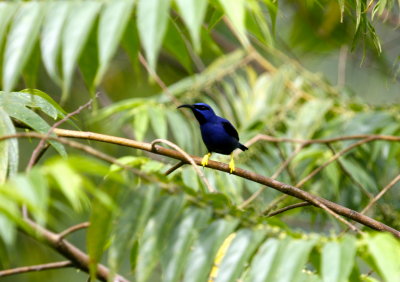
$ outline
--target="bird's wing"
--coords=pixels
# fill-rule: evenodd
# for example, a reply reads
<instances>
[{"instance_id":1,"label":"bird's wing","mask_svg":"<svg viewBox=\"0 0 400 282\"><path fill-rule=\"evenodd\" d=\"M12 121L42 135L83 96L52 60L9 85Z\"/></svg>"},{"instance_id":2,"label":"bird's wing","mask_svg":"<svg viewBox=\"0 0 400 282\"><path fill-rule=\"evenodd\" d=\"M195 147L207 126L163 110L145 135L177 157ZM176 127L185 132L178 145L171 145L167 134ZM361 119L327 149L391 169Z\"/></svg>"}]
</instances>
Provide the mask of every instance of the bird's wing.
<instances>
[{"instance_id":1,"label":"bird's wing","mask_svg":"<svg viewBox=\"0 0 400 282\"><path fill-rule=\"evenodd\" d=\"M238 140L239 140L239 136L238 133L234 127L229 121L225 120L226 121L222 121L223 128L225 129L228 134Z\"/></svg>"}]
</instances>

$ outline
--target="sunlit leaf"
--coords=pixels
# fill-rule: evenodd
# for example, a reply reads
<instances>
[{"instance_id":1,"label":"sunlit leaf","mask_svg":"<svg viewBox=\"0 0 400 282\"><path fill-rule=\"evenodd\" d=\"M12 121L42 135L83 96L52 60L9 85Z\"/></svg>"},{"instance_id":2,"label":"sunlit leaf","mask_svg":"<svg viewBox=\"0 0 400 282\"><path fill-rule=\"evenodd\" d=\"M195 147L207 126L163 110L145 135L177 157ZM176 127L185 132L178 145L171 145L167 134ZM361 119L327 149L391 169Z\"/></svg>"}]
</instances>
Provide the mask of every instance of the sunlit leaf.
<instances>
[{"instance_id":1,"label":"sunlit leaf","mask_svg":"<svg viewBox=\"0 0 400 282\"><path fill-rule=\"evenodd\" d=\"M43 62L50 77L57 83L61 86L61 80L57 62L60 53L61 41L62 34L70 7L72 6L71 2L63 1L58 1L56 2L52 2L48 4L46 15L43 26L42 37L41 42L41 47Z\"/></svg>"},{"instance_id":2,"label":"sunlit leaf","mask_svg":"<svg viewBox=\"0 0 400 282\"><path fill-rule=\"evenodd\" d=\"M108 1L102 10L100 18L98 36L99 61L100 65L96 75L95 84L98 85L112 57L116 50L117 46L126 27L128 20L131 15L134 0L119 0L117 1Z\"/></svg>"},{"instance_id":3,"label":"sunlit leaf","mask_svg":"<svg viewBox=\"0 0 400 282\"><path fill-rule=\"evenodd\" d=\"M155 214L148 221L146 227L143 232L143 236L139 242L139 246L138 261L136 271L137 275L136 276L139 282L147 280L156 265L159 261L161 252L165 247L164 245L173 225L179 214L183 204L183 197L168 197L162 201Z\"/></svg>"},{"instance_id":4,"label":"sunlit leaf","mask_svg":"<svg viewBox=\"0 0 400 282\"><path fill-rule=\"evenodd\" d=\"M155 70L156 66L157 57L160 50L165 33L167 29L168 18L169 12L170 0L138 0L137 15L137 23L140 37L143 48L144 48L149 65L152 70Z\"/></svg>"},{"instance_id":5,"label":"sunlit leaf","mask_svg":"<svg viewBox=\"0 0 400 282\"><path fill-rule=\"evenodd\" d=\"M210 217L210 210L203 210L188 208L182 216L181 220L174 230L171 237L170 237L168 246L163 255L164 276L165 275L164 281L179 281L183 271L192 244L198 235L198 230L206 224Z\"/></svg>"},{"instance_id":6,"label":"sunlit leaf","mask_svg":"<svg viewBox=\"0 0 400 282\"><path fill-rule=\"evenodd\" d=\"M180 13L188 28L191 37L196 51L199 52L201 48L200 39L200 29L204 19L207 6L207 0L176 0L176 3L180 9Z\"/></svg>"},{"instance_id":7,"label":"sunlit leaf","mask_svg":"<svg viewBox=\"0 0 400 282\"><path fill-rule=\"evenodd\" d=\"M230 281L235 281L238 279L247 263L254 250L258 247L258 245L265 235L265 231L261 230L241 229L237 233L224 256L222 261L218 268L217 276L215 282Z\"/></svg>"},{"instance_id":8,"label":"sunlit leaf","mask_svg":"<svg viewBox=\"0 0 400 282\"><path fill-rule=\"evenodd\" d=\"M356 250L355 239L350 236L346 236L341 240L337 242L329 242L325 244L322 250L322 274L324 282L347 281L353 267Z\"/></svg>"},{"instance_id":9,"label":"sunlit leaf","mask_svg":"<svg viewBox=\"0 0 400 282\"><path fill-rule=\"evenodd\" d=\"M73 75L76 64L80 54L87 40L97 14L100 8L101 4L100 2L90 1L82 2L73 3L66 21L65 28L63 32L62 44L63 88L63 95L62 99L65 101L70 90Z\"/></svg>"},{"instance_id":10,"label":"sunlit leaf","mask_svg":"<svg viewBox=\"0 0 400 282\"><path fill-rule=\"evenodd\" d=\"M208 228L201 233L190 254L187 262L183 281L191 281L195 282L206 281L207 278L212 266L214 258L219 248L225 239L234 229L238 223L236 220L225 220L221 219L211 223Z\"/></svg>"},{"instance_id":11,"label":"sunlit leaf","mask_svg":"<svg viewBox=\"0 0 400 282\"><path fill-rule=\"evenodd\" d=\"M394 238L393 235L386 233L380 233L372 235L366 238L366 242L369 250L378 268L376 270L381 276L385 281L390 281L397 280L397 278L400 278L400 262L398 258L400 257L400 245L399 241Z\"/></svg>"},{"instance_id":12,"label":"sunlit leaf","mask_svg":"<svg viewBox=\"0 0 400 282\"><path fill-rule=\"evenodd\" d=\"M230 20L236 31L240 41L245 46L249 45L249 42L246 34L245 19L246 14L246 10L245 6L246 2L245 0L237 0L233 1L227 0L219 0Z\"/></svg>"},{"instance_id":13,"label":"sunlit leaf","mask_svg":"<svg viewBox=\"0 0 400 282\"><path fill-rule=\"evenodd\" d=\"M24 2L19 9L13 20L9 34L6 43L3 70L3 86L5 91L11 91L17 82L22 70L27 62L37 40L43 17L42 2Z\"/></svg>"}]
</instances>

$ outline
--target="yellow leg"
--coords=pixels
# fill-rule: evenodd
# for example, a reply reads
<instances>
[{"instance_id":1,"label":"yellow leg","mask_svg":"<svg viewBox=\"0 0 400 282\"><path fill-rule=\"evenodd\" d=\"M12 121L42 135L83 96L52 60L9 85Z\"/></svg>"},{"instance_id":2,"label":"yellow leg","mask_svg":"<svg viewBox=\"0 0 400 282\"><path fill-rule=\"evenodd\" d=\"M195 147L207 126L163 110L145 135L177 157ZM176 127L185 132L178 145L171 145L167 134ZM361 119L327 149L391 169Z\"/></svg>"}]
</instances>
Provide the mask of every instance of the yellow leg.
<instances>
[{"instance_id":1,"label":"yellow leg","mask_svg":"<svg viewBox=\"0 0 400 282\"><path fill-rule=\"evenodd\" d=\"M206 154L203 158L201 164L203 167L207 165L208 165L208 161L211 156L211 153L210 152Z\"/></svg>"},{"instance_id":2,"label":"yellow leg","mask_svg":"<svg viewBox=\"0 0 400 282\"><path fill-rule=\"evenodd\" d=\"M234 159L233 156L233 151L230 156L231 156L230 162L229 163L230 173L232 173L235 169Z\"/></svg>"}]
</instances>

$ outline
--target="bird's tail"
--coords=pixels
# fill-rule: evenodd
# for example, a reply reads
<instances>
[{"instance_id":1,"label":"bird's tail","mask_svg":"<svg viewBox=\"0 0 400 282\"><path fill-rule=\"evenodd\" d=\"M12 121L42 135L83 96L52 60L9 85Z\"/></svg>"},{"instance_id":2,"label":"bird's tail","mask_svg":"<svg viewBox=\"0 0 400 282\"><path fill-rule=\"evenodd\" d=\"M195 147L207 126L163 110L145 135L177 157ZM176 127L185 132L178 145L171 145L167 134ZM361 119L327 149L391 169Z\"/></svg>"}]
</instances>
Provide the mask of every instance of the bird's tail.
<instances>
[{"instance_id":1,"label":"bird's tail","mask_svg":"<svg viewBox=\"0 0 400 282\"><path fill-rule=\"evenodd\" d=\"M248 150L248 148L242 144L240 142L239 144L239 149L241 149L243 151Z\"/></svg>"}]
</instances>

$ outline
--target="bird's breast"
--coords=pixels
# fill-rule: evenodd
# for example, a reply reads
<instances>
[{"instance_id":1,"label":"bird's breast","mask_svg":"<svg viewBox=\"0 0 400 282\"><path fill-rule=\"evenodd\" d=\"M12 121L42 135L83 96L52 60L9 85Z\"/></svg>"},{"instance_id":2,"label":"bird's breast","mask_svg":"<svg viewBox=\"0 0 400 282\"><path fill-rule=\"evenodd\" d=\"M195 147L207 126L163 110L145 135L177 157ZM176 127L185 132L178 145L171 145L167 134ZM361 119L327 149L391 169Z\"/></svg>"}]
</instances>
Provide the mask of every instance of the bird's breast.
<instances>
[{"instance_id":1,"label":"bird's breast","mask_svg":"<svg viewBox=\"0 0 400 282\"><path fill-rule=\"evenodd\" d=\"M205 123L200 126L202 138L207 148L210 152L214 152L222 154L230 154L234 149L238 148L238 140L232 136L228 134L221 123Z\"/></svg>"}]
</instances>

